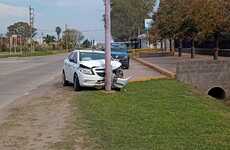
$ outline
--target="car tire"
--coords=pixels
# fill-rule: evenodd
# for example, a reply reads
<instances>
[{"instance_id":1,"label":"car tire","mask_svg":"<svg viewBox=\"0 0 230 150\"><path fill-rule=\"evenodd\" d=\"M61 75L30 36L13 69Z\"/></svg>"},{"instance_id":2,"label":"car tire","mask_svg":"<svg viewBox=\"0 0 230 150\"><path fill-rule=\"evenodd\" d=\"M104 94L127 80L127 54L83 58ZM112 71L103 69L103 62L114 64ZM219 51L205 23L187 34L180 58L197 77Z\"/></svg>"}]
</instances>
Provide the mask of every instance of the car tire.
<instances>
[{"instance_id":1,"label":"car tire","mask_svg":"<svg viewBox=\"0 0 230 150\"><path fill-rule=\"evenodd\" d=\"M126 69L129 69L130 67L130 60L129 58L128 63L126 66Z\"/></svg>"},{"instance_id":2,"label":"car tire","mask_svg":"<svg viewBox=\"0 0 230 150\"><path fill-rule=\"evenodd\" d=\"M68 86L69 84L70 83L66 80L66 76L64 71L63 70L62 77L62 82L63 86Z\"/></svg>"},{"instance_id":3,"label":"car tire","mask_svg":"<svg viewBox=\"0 0 230 150\"><path fill-rule=\"evenodd\" d=\"M130 66L129 64L124 67L124 68L128 70Z\"/></svg>"},{"instance_id":4,"label":"car tire","mask_svg":"<svg viewBox=\"0 0 230 150\"><path fill-rule=\"evenodd\" d=\"M75 91L81 91L81 88L78 76L75 74L74 77L74 85L73 86Z\"/></svg>"}]
</instances>

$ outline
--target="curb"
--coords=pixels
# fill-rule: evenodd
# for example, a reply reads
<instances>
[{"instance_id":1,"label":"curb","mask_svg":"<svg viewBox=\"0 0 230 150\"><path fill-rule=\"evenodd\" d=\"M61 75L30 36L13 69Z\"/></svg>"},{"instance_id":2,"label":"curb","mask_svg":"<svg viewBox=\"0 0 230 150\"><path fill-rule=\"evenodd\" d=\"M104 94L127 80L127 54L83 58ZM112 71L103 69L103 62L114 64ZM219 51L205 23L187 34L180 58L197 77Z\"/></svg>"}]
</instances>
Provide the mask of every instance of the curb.
<instances>
[{"instance_id":1,"label":"curb","mask_svg":"<svg viewBox=\"0 0 230 150\"><path fill-rule=\"evenodd\" d=\"M164 76L159 76L157 77L151 77L147 78L147 77L135 79L136 80L130 80L129 83L143 82L145 81L156 80L164 79L168 79L168 77Z\"/></svg>"},{"instance_id":2,"label":"curb","mask_svg":"<svg viewBox=\"0 0 230 150\"><path fill-rule=\"evenodd\" d=\"M134 57L133 59L142 64L143 64L143 65L155 70L160 73L170 78L171 79L175 79L176 78L176 74L159 66L155 64L153 64L143 60L144 59L136 58Z\"/></svg>"}]
</instances>

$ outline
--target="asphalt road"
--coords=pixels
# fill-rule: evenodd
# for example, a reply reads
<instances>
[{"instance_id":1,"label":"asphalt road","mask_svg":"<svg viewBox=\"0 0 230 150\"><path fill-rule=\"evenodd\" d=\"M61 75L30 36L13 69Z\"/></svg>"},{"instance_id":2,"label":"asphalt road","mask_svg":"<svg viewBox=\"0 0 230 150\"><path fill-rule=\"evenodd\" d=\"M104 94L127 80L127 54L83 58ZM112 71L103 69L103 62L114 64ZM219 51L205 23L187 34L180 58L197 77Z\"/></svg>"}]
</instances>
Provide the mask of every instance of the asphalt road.
<instances>
[{"instance_id":1,"label":"asphalt road","mask_svg":"<svg viewBox=\"0 0 230 150\"><path fill-rule=\"evenodd\" d=\"M9 104L21 96L29 94L30 91L37 88L39 86L46 83L51 80L55 78L56 76L60 75L62 68L64 59L66 54L60 54L62 55L50 56L37 57L23 58L14 58L0 59L0 108L1 108Z\"/></svg>"},{"instance_id":2,"label":"asphalt road","mask_svg":"<svg viewBox=\"0 0 230 150\"><path fill-rule=\"evenodd\" d=\"M14 58L0 59L0 109L9 104L15 101L16 99L26 95L29 95L32 90L37 88L42 85L46 84L46 83L55 79L61 74L63 63L66 54L60 54L62 55L50 56L35 57L23 58ZM149 79L153 77L158 77L162 75L153 70L146 67L135 61L131 60L130 69L125 71L125 77L132 77L131 81L133 81L145 79Z\"/></svg>"}]
</instances>

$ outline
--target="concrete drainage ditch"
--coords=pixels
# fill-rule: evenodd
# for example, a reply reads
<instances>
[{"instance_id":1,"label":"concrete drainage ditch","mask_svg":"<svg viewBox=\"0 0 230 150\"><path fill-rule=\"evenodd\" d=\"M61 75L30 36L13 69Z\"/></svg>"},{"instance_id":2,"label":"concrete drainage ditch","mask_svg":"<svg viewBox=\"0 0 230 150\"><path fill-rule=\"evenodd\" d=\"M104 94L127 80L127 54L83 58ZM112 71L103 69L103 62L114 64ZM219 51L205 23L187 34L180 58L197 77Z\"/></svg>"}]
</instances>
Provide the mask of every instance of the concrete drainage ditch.
<instances>
[{"instance_id":1,"label":"concrete drainage ditch","mask_svg":"<svg viewBox=\"0 0 230 150\"><path fill-rule=\"evenodd\" d=\"M219 100L223 100L227 97L226 96L225 90L219 87L213 87L215 88L211 88L208 92L208 95Z\"/></svg>"},{"instance_id":2,"label":"concrete drainage ditch","mask_svg":"<svg viewBox=\"0 0 230 150\"><path fill-rule=\"evenodd\" d=\"M224 61L204 60L194 60L192 61L187 61L179 62L177 65L177 71L176 76L177 80L183 82L187 84L190 84L207 94L217 99L223 100L225 99L229 99L230 97L230 61Z\"/></svg>"}]
</instances>

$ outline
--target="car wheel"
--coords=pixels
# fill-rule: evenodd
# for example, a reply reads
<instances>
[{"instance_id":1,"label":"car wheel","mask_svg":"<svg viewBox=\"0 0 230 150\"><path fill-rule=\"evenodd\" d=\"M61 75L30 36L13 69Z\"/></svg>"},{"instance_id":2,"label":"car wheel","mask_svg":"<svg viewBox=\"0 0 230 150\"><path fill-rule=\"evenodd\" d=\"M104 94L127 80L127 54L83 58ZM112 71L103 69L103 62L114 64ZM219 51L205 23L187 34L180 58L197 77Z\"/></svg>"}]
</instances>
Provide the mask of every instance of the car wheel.
<instances>
[{"instance_id":1,"label":"car wheel","mask_svg":"<svg viewBox=\"0 0 230 150\"><path fill-rule=\"evenodd\" d=\"M74 90L76 91L80 91L81 89L81 88L78 77L75 73L74 78Z\"/></svg>"},{"instance_id":2,"label":"car wheel","mask_svg":"<svg viewBox=\"0 0 230 150\"><path fill-rule=\"evenodd\" d=\"M130 65L128 63L125 67L124 65L124 69L129 69Z\"/></svg>"},{"instance_id":3,"label":"car wheel","mask_svg":"<svg viewBox=\"0 0 230 150\"><path fill-rule=\"evenodd\" d=\"M62 82L63 86L67 86L69 83L66 79L65 72L63 70L62 77Z\"/></svg>"}]
</instances>

